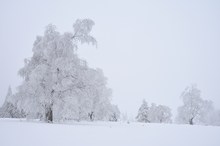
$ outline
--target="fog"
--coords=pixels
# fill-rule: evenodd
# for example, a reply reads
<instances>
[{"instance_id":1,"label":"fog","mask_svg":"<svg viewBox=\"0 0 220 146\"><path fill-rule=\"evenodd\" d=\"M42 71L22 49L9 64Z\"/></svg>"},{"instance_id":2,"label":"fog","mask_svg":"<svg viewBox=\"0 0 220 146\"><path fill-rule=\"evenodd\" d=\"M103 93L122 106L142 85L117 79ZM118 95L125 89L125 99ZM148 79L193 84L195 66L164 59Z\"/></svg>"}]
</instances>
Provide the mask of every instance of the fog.
<instances>
[{"instance_id":1,"label":"fog","mask_svg":"<svg viewBox=\"0 0 220 146\"><path fill-rule=\"evenodd\" d=\"M150 103L153 102L170 106L175 114L177 107L181 105L180 95L186 86L196 83L202 92L202 98L214 101L215 107L220 109L220 68L220 1L210 0L162 1L133 0L135 1L124 0L98 1L100 0L86 1L82 0L78 1L47 1L42 0L34 1L18 1L2 0L0 7L0 18L1 22L0 26L0 65L1 69L0 76L0 106L4 101L8 86L11 85L14 93L22 80L16 73L23 65L24 58L32 57L32 45L37 35L42 35L46 25L51 23L57 26L58 31L62 32L69 31L73 31L72 26L73 22L79 18L89 18L95 21L95 25L92 33L98 42L98 47L87 45L80 46L78 53L80 57L86 59L91 67L95 67L102 68L106 77L108 78L108 86L112 88L113 92L112 101L119 106L122 112L127 112L129 116L135 116L140 105L143 99Z\"/></svg>"}]
</instances>

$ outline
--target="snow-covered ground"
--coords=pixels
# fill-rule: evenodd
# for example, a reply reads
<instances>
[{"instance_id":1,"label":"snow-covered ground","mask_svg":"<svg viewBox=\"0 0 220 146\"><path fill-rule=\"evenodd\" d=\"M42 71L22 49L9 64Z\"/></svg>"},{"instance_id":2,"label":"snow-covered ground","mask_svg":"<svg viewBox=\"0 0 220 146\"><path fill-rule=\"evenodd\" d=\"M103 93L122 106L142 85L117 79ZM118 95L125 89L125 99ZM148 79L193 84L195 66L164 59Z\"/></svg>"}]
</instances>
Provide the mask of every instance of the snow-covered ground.
<instances>
[{"instance_id":1,"label":"snow-covered ground","mask_svg":"<svg viewBox=\"0 0 220 146\"><path fill-rule=\"evenodd\" d=\"M220 127L204 126L177 125L173 124L153 124L131 123L130 124L124 123L102 122L77 122L65 124L52 124L42 123L34 121L15 120L7 119L0 119L0 145L3 146L220 146Z\"/></svg>"}]
</instances>

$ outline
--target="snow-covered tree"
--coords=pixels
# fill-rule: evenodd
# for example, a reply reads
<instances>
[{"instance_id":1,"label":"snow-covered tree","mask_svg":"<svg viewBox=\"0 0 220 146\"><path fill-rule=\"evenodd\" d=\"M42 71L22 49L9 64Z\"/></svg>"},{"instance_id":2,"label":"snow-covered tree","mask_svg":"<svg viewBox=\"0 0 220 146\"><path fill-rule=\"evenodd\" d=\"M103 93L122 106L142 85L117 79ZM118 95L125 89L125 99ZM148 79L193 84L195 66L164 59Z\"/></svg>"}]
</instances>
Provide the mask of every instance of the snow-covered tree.
<instances>
[{"instance_id":1,"label":"snow-covered tree","mask_svg":"<svg viewBox=\"0 0 220 146\"><path fill-rule=\"evenodd\" d=\"M158 106L154 103L152 103L150 108L149 109L149 116L148 118L151 123L170 123L172 122L171 118L172 114L171 115L171 110L168 106L162 105L158 105Z\"/></svg>"},{"instance_id":2,"label":"snow-covered tree","mask_svg":"<svg viewBox=\"0 0 220 146\"><path fill-rule=\"evenodd\" d=\"M148 103L144 100L143 99L142 104L138 111L138 116L137 114L136 118L138 122L142 122L149 123L150 122L149 119L149 110Z\"/></svg>"},{"instance_id":3,"label":"snow-covered tree","mask_svg":"<svg viewBox=\"0 0 220 146\"><path fill-rule=\"evenodd\" d=\"M117 122L120 118L120 112L117 105L112 105L110 110L109 113L109 121L112 121Z\"/></svg>"},{"instance_id":4,"label":"snow-covered tree","mask_svg":"<svg viewBox=\"0 0 220 146\"><path fill-rule=\"evenodd\" d=\"M172 114L171 115L171 110L168 106L162 105L158 105L156 109L157 109L156 112L157 110L156 114L157 120L154 122L165 123L171 123L172 122L171 118ZM152 120L151 122L153 122Z\"/></svg>"},{"instance_id":5,"label":"snow-covered tree","mask_svg":"<svg viewBox=\"0 0 220 146\"><path fill-rule=\"evenodd\" d=\"M9 85L8 90L6 97L6 100L4 101L9 102L13 102L12 97L13 96L11 86L10 87Z\"/></svg>"},{"instance_id":6,"label":"snow-covered tree","mask_svg":"<svg viewBox=\"0 0 220 146\"><path fill-rule=\"evenodd\" d=\"M73 33L72 40L73 38L76 42L87 43L92 43L94 45L98 44L97 43L96 39L92 36L90 34L91 31L94 24L95 24L92 20L88 19L78 19L73 25L74 31L74 35Z\"/></svg>"},{"instance_id":7,"label":"snow-covered tree","mask_svg":"<svg viewBox=\"0 0 220 146\"><path fill-rule=\"evenodd\" d=\"M172 122L171 118L172 114L171 113L171 109L169 107L162 105L158 105L158 106L154 103L153 102L149 108L148 105L146 101L144 99L143 102L140 108L139 109L137 117L136 116L137 121L141 122L150 123L170 123Z\"/></svg>"},{"instance_id":8,"label":"snow-covered tree","mask_svg":"<svg viewBox=\"0 0 220 146\"><path fill-rule=\"evenodd\" d=\"M0 109L0 117L3 118L21 118L25 116L26 115L22 112L24 111L19 110L16 105L12 92L11 87L9 86L7 95L6 96L5 101L1 108Z\"/></svg>"},{"instance_id":9,"label":"snow-covered tree","mask_svg":"<svg viewBox=\"0 0 220 146\"><path fill-rule=\"evenodd\" d=\"M95 69L89 68L86 61L78 58L77 52L78 43L91 43L96 46L96 39L90 35L94 22L89 19L84 19L82 20L78 20L73 24L74 31L73 33L69 33L60 34L54 25L48 25L44 33L44 36L38 36L33 47L33 56L29 59L25 59L25 66L19 71L19 75L24 78L24 82L20 85L16 94L18 98L18 107L27 113L27 117L34 118L42 118L49 122L56 120L64 120L68 119L79 120L86 120L103 119L107 118L108 108L111 105L109 97L111 96L111 89L106 87L107 81L102 72L101 69Z\"/></svg>"},{"instance_id":10,"label":"snow-covered tree","mask_svg":"<svg viewBox=\"0 0 220 146\"><path fill-rule=\"evenodd\" d=\"M192 124L198 124L205 123L209 114L210 114L213 109L212 104L210 101L203 100L201 97L201 91L195 86L197 85L193 85L191 86L186 88L184 92L182 93L181 97L183 100L183 105L178 108L177 122L182 123L194 125Z\"/></svg>"},{"instance_id":11,"label":"snow-covered tree","mask_svg":"<svg viewBox=\"0 0 220 146\"><path fill-rule=\"evenodd\" d=\"M151 106L149 108L148 115L148 119L150 123L153 122L154 123L158 123L157 112L158 112L157 109L157 105L155 103L151 103Z\"/></svg>"}]
</instances>

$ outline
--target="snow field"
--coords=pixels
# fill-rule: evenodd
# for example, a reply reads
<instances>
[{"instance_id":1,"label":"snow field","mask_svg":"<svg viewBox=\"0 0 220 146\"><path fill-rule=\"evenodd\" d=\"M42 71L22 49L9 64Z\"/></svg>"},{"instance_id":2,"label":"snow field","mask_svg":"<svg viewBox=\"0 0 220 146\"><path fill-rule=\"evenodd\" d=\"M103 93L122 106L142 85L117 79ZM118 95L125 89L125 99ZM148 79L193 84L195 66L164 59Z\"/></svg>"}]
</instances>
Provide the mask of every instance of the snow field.
<instances>
[{"instance_id":1,"label":"snow field","mask_svg":"<svg viewBox=\"0 0 220 146\"><path fill-rule=\"evenodd\" d=\"M220 146L220 127L204 126L198 126L167 124L159 124L125 123L117 122L119 123L109 122L74 122L63 124L50 124L31 121L1 119L0 122L0 145L5 146L148 146L146 145L153 146Z\"/></svg>"}]
</instances>

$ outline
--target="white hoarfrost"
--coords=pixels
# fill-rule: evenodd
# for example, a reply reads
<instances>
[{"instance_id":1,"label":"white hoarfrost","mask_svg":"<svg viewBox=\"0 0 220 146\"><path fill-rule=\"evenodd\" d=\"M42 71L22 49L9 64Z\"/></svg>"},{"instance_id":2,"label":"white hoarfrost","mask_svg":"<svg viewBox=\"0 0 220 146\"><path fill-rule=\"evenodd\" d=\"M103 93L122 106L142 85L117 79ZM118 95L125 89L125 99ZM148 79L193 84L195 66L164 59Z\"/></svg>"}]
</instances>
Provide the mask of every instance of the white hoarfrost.
<instances>
[{"instance_id":1,"label":"white hoarfrost","mask_svg":"<svg viewBox=\"0 0 220 146\"><path fill-rule=\"evenodd\" d=\"M146 101L144 99L143 102L141 106L138 111L138 114L136 118L138 122L153 123L170 123L172 122L171 118L172 114L171 113L171 109L168 107L163 105L159 105L157 106L156 104L152 103L151 107L148 107L148 105Z\"/></svg>"},{"instance_id":2,"label":"white hoarfrost","mask_svg":"<svg viewBox=\"0 0 220 146\"><path fill-rule=\"evenodd\" d=\"M142 104L138 111L138 114L136 118L138 122L142 122L149 123L150 122L149 119L149 109L148 104L144 99L142 103Z\"/></svg>"},{"instance_id":3,"label":"white hoarfrost","mask_svg":"<svg viewBox=\"0 0 220 146\"><path fill-rule=\"evenodd\" d=\"M17 106L16 105L16 100L13 98L15 98L13 94L12 93L11 87L9 85L7 96L6 94L6 98L4 104L3 104L1 108L0 106L0 118L20 118L25 117L25 113L24 115L23 110L19 110Z\"/></svg>"},{"instance_id":4,"label":"white hoarfrost","mask_svg":"<svg viewBox=\"0 0 220 146\"><path fill-rule=\"evenodd\" d=\"M220 120L218 115L218 111L215 110L211 101L203 100L201 97L201 91L195 86L197 85L191 85L191 86L186 88L184 92L182 93L181 97L183 101L183 105L178 108L178 114L176 118L176 119L178 123L189 124L193 125L194 124L213 125L220 125Z\"/></svg>"},{"instance_id":5,"label":"white hoarfrost","mask_svg":"<svg viewBox=\"0 0 220 146\"><path fill-rule=\"evenodd\" d=\"M19 71L19 75L24 78L23 82L18 88L18 92L13 95L14 105L19 108L20 111L24 111L27 118L38 118L43 119L49 122L63 120L110 120L113 108L110 102L111 89L107 87L107 80L101 69L95 69L88 67L87 62L79 58L77 54L78 43L91 43L95 46L97 44L95 38L90 35L94 22L89 19L84 19L82 20L78 20L73 24L74 32L72 33L68 33L60 34L54 25L49 25L47 26L43 36L38 36L33 46L33 56L29 59L25 59L25 66Z\"/></svg>"}]
</instances>

